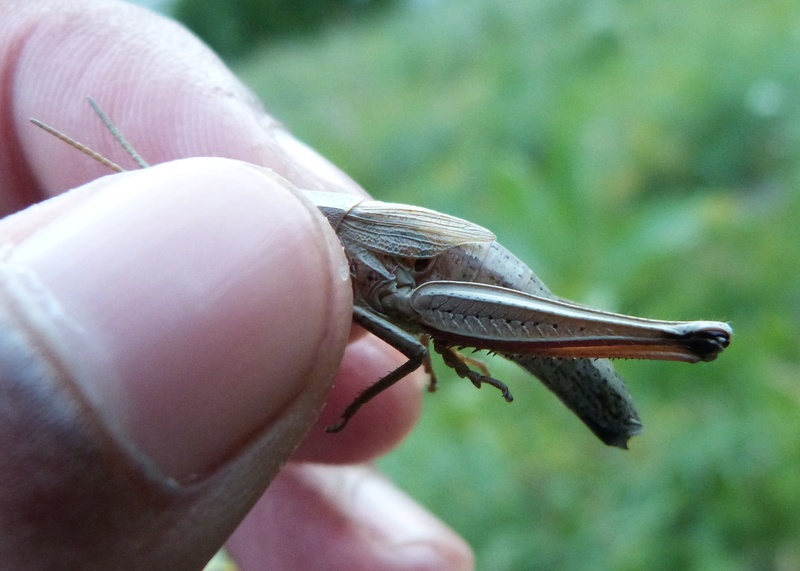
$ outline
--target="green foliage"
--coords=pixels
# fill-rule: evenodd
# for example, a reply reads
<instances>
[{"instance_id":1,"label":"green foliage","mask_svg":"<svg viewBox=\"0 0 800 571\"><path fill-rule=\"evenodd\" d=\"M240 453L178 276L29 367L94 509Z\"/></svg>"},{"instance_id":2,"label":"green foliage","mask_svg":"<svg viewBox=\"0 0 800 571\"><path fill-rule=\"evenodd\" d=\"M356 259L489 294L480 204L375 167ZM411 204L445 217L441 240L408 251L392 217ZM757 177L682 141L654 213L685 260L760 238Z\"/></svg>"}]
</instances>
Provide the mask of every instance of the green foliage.
<instances>
[{"instance_id":1,"label":"green foliage","mask_svg":"<svg viewBox=\"0 0 800 571\"><path fill-rule=\"evenodd\" d=\"M298 2L291 0L240 0L233 2L226 0L176 0L172 10L175 16L201 37L223 57L235 57L252 50L255 46L280 38L311 32L335 23L340 24L362 18L378 9L390 4L392 0L305 0Z\"/></svg>"},{"instance_id":2,"label":"green foliage","mask_svg":"<svg viewBox=\"0 0 800 571\"><path fill-rule=\"evenodd\" d=\"M491 389L477 390L441 370L441 392L427 398L422 423L405 444L380 463L399 483L470 540L482 569L800 569L800 377L799 373L800 275L797 252L800 199L798 77L800 5L792 1L663 3L651 1L445 0L407 3L377 19L273 44L240 64L239 70L275 115L381 199L418 204L461 216L489 227L560 295L615 310L664 319L729 319L737 334L730 349L712 364L620 362L646 427L627 453L605 448L540 385L502 360L489 359L494 375L508 382L517 399L509 406Z\"/></svg>"}]
</instances>

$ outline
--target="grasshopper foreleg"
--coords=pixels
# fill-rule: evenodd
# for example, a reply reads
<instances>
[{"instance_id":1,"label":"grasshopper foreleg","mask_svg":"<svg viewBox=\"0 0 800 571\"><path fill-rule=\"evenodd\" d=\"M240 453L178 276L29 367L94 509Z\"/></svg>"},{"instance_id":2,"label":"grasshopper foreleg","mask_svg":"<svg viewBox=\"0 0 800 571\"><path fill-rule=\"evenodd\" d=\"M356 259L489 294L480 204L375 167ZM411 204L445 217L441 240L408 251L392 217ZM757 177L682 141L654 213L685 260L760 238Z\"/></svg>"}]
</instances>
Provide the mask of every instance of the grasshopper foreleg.
<instances>
[{"instance_id":1,"label":"grasshopper foreleg","mask_svg":"<svg viewBox=\"0 0 800 571\"><path fill-rule=\"evenodd\" d=\"M368 331L397 349L407 357L408 361L382 378L359 394L347 407L337 422L327 428L326 432L333 433L341 431L361 407L382 392L423 365L425 370L432 372L428 347L416 337L373 313L360 307L354 307L353 316L354 321ZM435 377L432 377L430 388L435 388Z\"/></svg>"},{"instance_id":2,"label":"grasshopper foreleg","mask_svg":"<svg viewBox=\"0 0 800 571\"><path fill-rule=\"evenodd\" d=\"M512 402L513 398L507 386L502 382L489 376L485 365L462 355L447 345L435 338L434 337L433 344L434 350L442 356L444 363L455 371L457 375L463 378L467 378L476 388L480 388L484 383L492 386L500 390L504 399L508 402ZM473 370L468 366L467 362L475 364L485 375Z\"/></svg>"}]
</instances>

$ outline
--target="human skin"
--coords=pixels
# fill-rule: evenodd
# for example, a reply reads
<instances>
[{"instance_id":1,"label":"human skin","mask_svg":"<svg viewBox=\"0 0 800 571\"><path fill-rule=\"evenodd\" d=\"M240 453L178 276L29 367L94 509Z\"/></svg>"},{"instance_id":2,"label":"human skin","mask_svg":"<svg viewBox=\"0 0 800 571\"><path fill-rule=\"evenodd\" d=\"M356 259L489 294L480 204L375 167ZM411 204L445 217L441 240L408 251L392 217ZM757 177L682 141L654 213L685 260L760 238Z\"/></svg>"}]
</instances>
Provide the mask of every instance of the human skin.
<instances>
[{"instance_id":1,"label":"human skin","mask_svg":"<svg viewBox=\"0 0 800 571\"><path fill-rule=\"evenodd\" d=\"M356 393L405 360L390 347L350 326L351 292L344 256L334 233L298 189L364 193L356 184L275 122L211 51L178 25L139 8L112 1L0 1L0 83L0 211L0 254L0 552L7 567L21 569L60 568L198 569L225 542L242 569L471 569L473 558L465 542L367 465L405 437L419 415L421 376L400 383L363 408L340 435L323 432ZM93 96L153 167L109 176L106 168L30 124L29 117L38 118L133 169L84 100Z\"/></svg>"}]
</instances>

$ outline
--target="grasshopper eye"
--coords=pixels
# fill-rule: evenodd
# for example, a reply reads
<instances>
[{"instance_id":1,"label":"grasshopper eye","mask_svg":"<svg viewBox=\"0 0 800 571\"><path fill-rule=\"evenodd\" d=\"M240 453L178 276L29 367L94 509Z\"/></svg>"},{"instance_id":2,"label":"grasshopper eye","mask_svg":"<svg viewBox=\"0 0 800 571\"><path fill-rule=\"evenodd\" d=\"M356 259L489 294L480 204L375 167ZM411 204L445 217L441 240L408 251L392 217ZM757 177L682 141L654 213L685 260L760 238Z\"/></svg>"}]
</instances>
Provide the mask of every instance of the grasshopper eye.
<instances>
[{"instance_id":1,"label":"grasshopper eye","mask_svg":"<svg viewBox=\"0 0 800 571\"><path fill-rule=\"evenodd\" d=\"M418 273L426 271L430 266L432 262L432 258L419 258L415 260L413 266L413 270Z\"/></svg>"},{"instance_id":2,"label":"grasshopper eye","mask_svg":"<svg viewBox=\"0 0 800 571\"><path fill-rule=\"evenodd\" d=\"M398 265L408 271L415 273L423 272L429 269L433 260L432 258L400 257L395 256L393 259Z\"/></svg>"}]
</instances>

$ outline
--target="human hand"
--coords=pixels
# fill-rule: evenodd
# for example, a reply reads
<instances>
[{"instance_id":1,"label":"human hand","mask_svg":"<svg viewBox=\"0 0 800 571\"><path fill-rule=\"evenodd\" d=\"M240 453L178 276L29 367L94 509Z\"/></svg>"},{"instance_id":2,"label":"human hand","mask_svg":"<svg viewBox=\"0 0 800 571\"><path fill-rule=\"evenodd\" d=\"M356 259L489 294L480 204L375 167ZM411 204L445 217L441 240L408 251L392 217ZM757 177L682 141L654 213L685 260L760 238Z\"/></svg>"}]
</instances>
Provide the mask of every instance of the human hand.
<instances>
[{"instance_id":1,"label":"human hand","mask_svg":"<svg viewBox=\"0 0 800 571\"><path fill-rule=\"evenodd\" d=\"M363 408L340 435L323 433L358 391L404 360L376 339L350 330L351 293L340 245L325 221L295 188L362 193L354 183L272 121L218 59L180 27L143 10L117 2L43 0L21 5L5 0L1 25L2 65L0 207L7 218L1 221L0 306L0 553L9 568L199 568L245 518L227 545L242 569L436 569L472 567L470 551L459 538L363 463L395 446L419 415L420 387L403 381ZM119 151L84 101L92 95L150 164L173 162L106 178L106 169L28 123L34 116L109 155ZM221 159L176 159L194 156L229 157L243 162Z\"/></svg>"}]
</instances>

